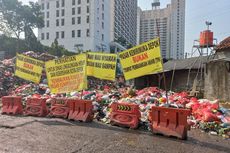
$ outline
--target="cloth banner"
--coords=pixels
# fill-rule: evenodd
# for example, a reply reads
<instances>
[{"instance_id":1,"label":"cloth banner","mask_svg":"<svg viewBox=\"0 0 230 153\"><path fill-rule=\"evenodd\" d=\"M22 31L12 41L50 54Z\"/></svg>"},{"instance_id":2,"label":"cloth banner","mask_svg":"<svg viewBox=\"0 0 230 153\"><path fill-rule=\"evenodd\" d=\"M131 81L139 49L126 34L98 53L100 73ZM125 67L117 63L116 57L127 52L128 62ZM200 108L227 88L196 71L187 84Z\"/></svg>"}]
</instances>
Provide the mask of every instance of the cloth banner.
<instances>
[{"instance_id":1,"label":"cloth banner","mask_svg":"<svg viewBox=\"0 0 230 153\"><path fill-rule=\"evenodd\" d=\"M69 56L49 61L45 63L46 71L48 82L49 87L51 91L51 93L67 93L75 91L79 91L87 88L86 68L86 58L87 60L86 54L79 54L81 55Z\"/></svg>"},{"instance_id":2,"label":"cloth banner","mask_svg":"<svg viewBox=\"0 0 230 153\"><path fill-rule=\"evenodd\" d=\"M161 53L160 50L160 43L159 38L157 38L142 44L134 47L123 52L119 53L119 57L121 62L122 67L125 78L127 80L135 78L149 74L156 72L159 72L163 70Z\"/></svg>"},{"instance_id":3,"label":"cloth banner","mask_svg":"<svg viewBox=\"0 0 230 153\"><path fill-rule=\"evenodd\" d=\"M27 56L17 53L16 57L15 74L17 76L23 79L34 82L35 83L39 83L41 78L43 67L44 69L44 62Z\"/></svg>"},{"instance_id":4,"label":"cloth banner","mask_svg":"<svg viewBox=\"0 0 230 153\"><path fill-rule=\"evenodd\" d=\"M87 55L87 75L90 76L92 76L101 79L114 81L115 80L116 66L117 60L117 56L116 54L100 53L93 52L89 52Z\"/></svg>"}]
</instances>

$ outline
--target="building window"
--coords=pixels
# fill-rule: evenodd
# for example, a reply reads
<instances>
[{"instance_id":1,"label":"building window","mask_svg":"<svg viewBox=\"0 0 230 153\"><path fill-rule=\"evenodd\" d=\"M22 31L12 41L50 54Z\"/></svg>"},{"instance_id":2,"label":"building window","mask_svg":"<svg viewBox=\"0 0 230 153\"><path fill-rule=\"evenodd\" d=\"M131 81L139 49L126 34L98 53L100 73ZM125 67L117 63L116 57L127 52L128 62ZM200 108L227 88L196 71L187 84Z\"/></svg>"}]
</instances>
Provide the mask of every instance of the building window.
<instances>
[{"instance_id":1,"label":"building window","mask_svg":"<svg viewBox=\"0 0 230 153\"><path fill-rule=\"evenodd\" d=\"M89 37L90 35L90 30L88 28L86 31L86 36Z\"/></svg>"},{"instance_id":2,"label":"building window","mask_svg":"<svg viewBox=\"0 0 230 153\"><path fill-rule=\"evenodd\" d=\"M41 13L43 20L45 17L45 13L43 11L42 14Z\"/></svg>"},{"instance_id":3,"label":"building window","mask_svg":"<svg viewBox=\"0 0 230 153\"><path fill-rule=\"evenodd\" d=\"M81 24L81 17L78 17L78 24Z\"/></svg>"},{"instance_id":4,"label":"building window","mask_svg":"<svg viewBox=\"0 0 230 153\"><path fill-rule=\"evenodd\" d=\"M59 8L60 4L59 6L59 1L56 1L56 8Z\"/></svg>"},{"instance_id":5,"label":"building window","mask_svg":"<svg viewBox=\"0 0 230 153\"><path fill-rule=\"evenodd\" d=\"M47 9L49 9L50 5L49 6L49 1L47 4Z\"/></svg>"},{"instance_id":6,"label":"building window","mask_svg":"<svg viewBox=\"0 0 230 153\"><path fill-rule=\"evenodd\" d=\"M81 7L78 7L78 14L81 14Z\"/></svg>"},{"instance_id":7,"label":"building window","mask_svg":"<svg viewBox=\"0 0 230 153\"><path fill-rule=\"evenodd\" d=\"M75 30L72 30L72 38L75 38Z\"/></svg>"},{"instance_id":8,"label":"building window","mask_svg":"<svg viewBox=\"0 0 230 153\"><path fill-rule=\"evenodd\" d=\"M64 24L65 20L63 19L61 19L61 26L64 26L65 22Z\"/></svg>"},{"instance_id":9,"label":"building window","mask_svg":"<svg viewBox=\"0 0 230 153\"><path fill-rule=\"evenodd\" d=\"M49 27L49 21L47 21L46 24L47 27Z\"/></svg>"},{"instance_id":10,"label":"building window","mask_svg":"<svg viewBox=\"0 0 230 153\"><path fill-rule=\"evenodd\" d=\"M104 29L104 22L102 22L102 29Z\"/></svg>"},{"instance_id":11,"label":"building window","mask_svg":"<svg viewBox=\"0 0 230 153\"><path fill-rule=\"evenodd\" d=\"M104 34L102 34L102 41L104 41Z\"/></svg>"},{"instance_id":12,"label":"building window","mask_svg":"<svg viewBox=\"0 0 230 153\"><path fill-rule=\"evenodd\" d=\"M89 3L89 0L87 0L87 3Z\"/></svg>"},{"instance_id":13,"label":"building window","mask_svg":"<svg viewBox=\"0 0 230 153\"><path fill-rule=\"evenodd\" d=\"M104 4L102 4L102 9L104 12Z\"/></svg>"},{"instance_id":14,"label":"building window","mask_svg":"<svg viewBox=\"0 0 230 153\"><path fill-rule=\"evenodd\" d=\"M46 17L49 18L49 12L47 12Z\"/></svg>"},{"instance_id":15,"label":"building window","mask_svg":"<svg viewBox=\"0 0 230 153\"><path fill-rule=\"evenodd\" d=\"M87 23L89 23L89 16L87 16Z\"/></svg>"},{"instance_id":16,"label":"building window","mask_svg":"<svg viewBox=\"0 0 230 153\"><path fill-rule=\"evenodd\" d=\"M46 39L49 40L49 33L46 33Z\"/></svg>"},{"instance_id":17,"label":"building window","mask_svg":"<svg viewBox=\"0 0 230 153\"><path fill-rule=\"evenodd\" d=\"M72 25L75 25L75 17L73 17L72 20Z\"/></svg>"},{"instance_id":18,"label":"building window","mask_svg":"<svg viewBox=\"0 0 230 153\"><path fill-rule=\"evenodd\" d=\"M56 10L56 17L59 17L59 10Z\"/></svg>"},{"instance_id":19,"label":"building window","mask_svg":"<svg viewBox=\"0 0 230 153\"><path fill-rule=\"evenodd\" d=\"M89 13L89 6L87 6L87 13Z\"/></svg>"},{"instance_id":20,"label":"building window","mask_svg":"<svg viewBox=\"0 0 230 153\"><path fill-rule=\"evenodd\" d=\"M78 0L78 5L81 4L81 0Z\"/></svg>"},{"instance_id":21,"label":"building window","mask_svg":"<svg viewBox=\"0 0 230 153\"><path fill-rule=\"evenodd\" d=\"M63 30L61 33L61 38L64 38L65 36L65 34Z\"/></svg>"},{"instance_id":22,"label":"building window","mask_svg":"<svg viewBox=\"0 0 230 153\"><path fill-rule=\"evenodd\" d=\"M44 3L42 3L41 8L43 11L44 9Z\"/></svg>"},{"instance_id":23,"label":"building window","mask_svg":"<svg viewBox=\"0 0 230 153\"><path fill-rule=\"evenodd\" d=\"M41 34L41 39L44 40L44 33Z\"/></svg>"},{"instance_id":24,"label":"building window","mask_svg":"<svg viewBox=\"0 0 230 153\"><path fill-rule=\"evenodd\" d=\"M56 26L59 26L59 19L57 19L56 22Z\"/></svg>"},{"instance_id":25,"label":"building window","mask_svg":"<svg viewBox=\"0 0 230 153\"><path fill-rule=\"evenodd\" d=\"M104 13L102 13L102 20L104 20Z\"/></svg>"},{"instance_id":26,"label":"building window","mask_svg":"<svg viewBox=\"0 0 230 153\"><path fill-rule=\"evenodd\" d=\"M66 10L62 9L62 16L65 16L65 11Z\"/></svg>"},{"instance_id":27,"label":"building window","mask_svg":"<svg viewBox=\"0 0 230 153\"><path fill-rule=\"evenodd\" d=\"M72 15L75 15L75 8L72 8Z\"/></svg>"},{"instance_id":28,"label":"building window","mask_svg":"<svg viewBox=\"0 0 230 153\"><path fill-rule=\"evenodd\" d=\"M65 0L62 0L62 7L66 6L65 5Z\"/></svg>"},{"instance_id":29,"label":"building window","mask_svg":"<svg viewBox=\"0 0 230 153\"><path fill-rule=\"evenodd\" d=\"M77 37L81 37L81 30L77 30Z\"/></svg>"},{"instance_id":30,"label":"building window","mask_svg":"<svg viewBox=\"0 0 230 153\"><path fill-rule=\"evenodd\" d=\"M59 32L56 32L56 38L59 39Z\"/></svg>"},{"instance_id":31,"label":"building window","mask_svg":"<svg viewBox=\"0 0 230 153\"><path fill-rule=\"evenodd\" d=\"M72 0L72 5L75 5L75 0Z\"/></svg>"}]
</instances>

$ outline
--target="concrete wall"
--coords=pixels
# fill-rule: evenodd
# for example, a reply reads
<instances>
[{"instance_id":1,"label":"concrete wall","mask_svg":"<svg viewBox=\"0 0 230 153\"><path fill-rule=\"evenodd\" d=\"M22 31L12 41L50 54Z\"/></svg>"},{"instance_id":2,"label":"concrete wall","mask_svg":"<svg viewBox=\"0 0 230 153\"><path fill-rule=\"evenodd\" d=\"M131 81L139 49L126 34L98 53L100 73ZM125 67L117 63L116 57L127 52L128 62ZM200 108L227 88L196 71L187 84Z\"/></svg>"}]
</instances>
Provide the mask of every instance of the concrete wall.
<instances>
[{"instance_id":1,"label":"concrete wall","mask_svg":"<svg viewBox=\"0 0 230 153\"><path fill-rule=\"evenodd\" d=\"M212 61L214 62L209 62L206 67L205 80L205 95L204 93L205 98L212 100L217 99L219 99L223 101L229 101L230 99L230 86L229 88L230 82L230 72L228 71L229 67L229 62L223 61Z\"/></svg>"}]
</instances>

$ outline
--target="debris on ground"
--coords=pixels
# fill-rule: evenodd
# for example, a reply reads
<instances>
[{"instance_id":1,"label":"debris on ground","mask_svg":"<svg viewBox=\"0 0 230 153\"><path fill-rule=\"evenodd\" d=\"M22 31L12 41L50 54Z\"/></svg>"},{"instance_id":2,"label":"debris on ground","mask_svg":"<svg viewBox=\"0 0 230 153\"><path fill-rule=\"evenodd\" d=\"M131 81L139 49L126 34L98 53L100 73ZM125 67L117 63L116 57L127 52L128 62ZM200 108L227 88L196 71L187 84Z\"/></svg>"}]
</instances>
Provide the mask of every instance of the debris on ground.
<instances>
[{"instance_id":1,"label":"debris on ground","mask_svg":"<svg viewBox=\"0 0 230 153\"><path fill-rule=\"evenodd\" d=\"M75 92L64 94L51 94L46 80L45 74L43 74L40 84L31 83L14 76L14 68L15 58L11 59L6 59L0 62L0 73L1 77L0 82L0 96L12 95L23 96L24 103L28 97L47 98L47 106L51 98L56 97L81 98L94 101L93 102L96 119L106 124L110 123L109 115L111 111L109 106L114 102L122 103L123 102L138 104L141 113L140 124L140 129L149 130L149 124L148 115L152 106L183 108L191 109L192 115L188 119L188 123L194 128L198 128L212 135L219 135L229 139L230 135L230 110L220 106L218 100L212 101L205 99L198 99L194 97L190 97L187 92L176 93L171 91L167 92L156 87L150 87L139 90L126 86L121 88L120 84L112 81L104 81L93 78L88 78L89 90L81 92ZM23 54L31 57L45 61L57 58L46 53L40 54L31 51Z\"/></svg>"}]
</instances>

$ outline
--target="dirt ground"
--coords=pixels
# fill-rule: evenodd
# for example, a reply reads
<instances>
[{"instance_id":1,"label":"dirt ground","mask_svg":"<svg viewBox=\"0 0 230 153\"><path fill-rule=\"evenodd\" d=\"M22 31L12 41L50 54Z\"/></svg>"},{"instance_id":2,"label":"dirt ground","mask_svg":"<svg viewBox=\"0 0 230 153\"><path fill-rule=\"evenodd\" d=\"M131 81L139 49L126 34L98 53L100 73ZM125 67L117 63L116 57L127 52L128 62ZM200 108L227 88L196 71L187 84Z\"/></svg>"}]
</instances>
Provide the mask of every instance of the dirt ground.
<instances>
[{"instance_id":1,"label":"dirt ground","mask_svg":"<svg viewBox=\"0 0 230 153\"><path fill-rule=\"evenodd\" d=\"M47 118L23 117L19 117L0 115L0 153L82 153L124 153L155 153L193 153L209 153L230 152L230 141L220 137L208 135L207 133L203 133L199 130L193 130L189 132L189 137L187 141L183 141L175 138L170 138L157 135L153 135L149 132L140 131L117 127L114 127L97 122L89 123L71 122L63 119Z\"/></svg>"}]
</instances>

